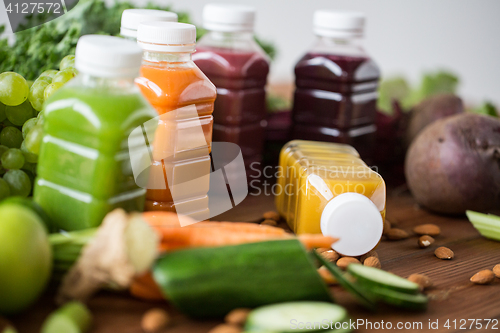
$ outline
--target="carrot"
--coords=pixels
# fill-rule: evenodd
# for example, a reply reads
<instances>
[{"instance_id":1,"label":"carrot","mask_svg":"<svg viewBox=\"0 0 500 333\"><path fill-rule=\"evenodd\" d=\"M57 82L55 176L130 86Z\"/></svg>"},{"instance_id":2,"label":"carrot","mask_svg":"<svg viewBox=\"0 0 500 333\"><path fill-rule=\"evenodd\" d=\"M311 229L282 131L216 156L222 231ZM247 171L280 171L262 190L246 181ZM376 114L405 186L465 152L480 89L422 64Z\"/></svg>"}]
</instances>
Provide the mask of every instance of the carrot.
<instances>
[{"instance_id":1,"label":"carrot","mask_svg":"<svg viewBox=\"0 0 500 333\"><path fill-rule=\"evenodd\" d=\"M131 294L136 297L148 300L163 300L165 299L162 294L158 286L152 277L151 273L147 273L134 279L132 284L129 289Z\"/></svg>"},{"instance_id":2,"label":"carrot","mask_svg":"<svg viewBox=\"0 0 500 333\"><path fill-rule=\"evenodd\" d=\"M321 234L303 234L298 236L299 241L308 249L319 248L331 248L332 244L338 241L338 238L331 237L329 236L325 236Z\"/></svg>"}]
</instances>

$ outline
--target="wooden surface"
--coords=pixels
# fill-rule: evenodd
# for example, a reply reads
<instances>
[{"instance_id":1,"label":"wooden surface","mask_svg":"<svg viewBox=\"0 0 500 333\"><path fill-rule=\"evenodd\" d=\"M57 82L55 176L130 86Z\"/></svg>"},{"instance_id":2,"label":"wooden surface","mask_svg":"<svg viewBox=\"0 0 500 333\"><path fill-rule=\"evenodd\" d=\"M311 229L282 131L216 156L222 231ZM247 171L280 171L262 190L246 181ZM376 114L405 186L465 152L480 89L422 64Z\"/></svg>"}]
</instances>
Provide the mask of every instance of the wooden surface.
<instances>
[{"instance_id":1,"label":"wooden surface","mask_svg":"<svg viewBox=\"0 0 500 333\"><path fill-rule=\"evenodd\" d=\"M434 281L435 286L426 293L431 300L427 311L419 313L402 311L389 308L382 308L376 313L369 312L360 307L349 295L338 287L332 287L332 292L337 302L347 308L352 320L363 319L374 323L391 322L394 330L398 322L407 323L422 322L422 332L463 332L460 328L460 319L500 319L500 283L498 278L492 285L484 286L471 285L469 278L481 269L490 269L496 264L500 263L500 243L482 238L464 217L453 218L433 215L419 208L407 193L388 196L387 216L390 221L397 223L398 227L411 232L413 226L424 223L435 223L441 227L442 233L437 237L435 245L425 249L418 249L416 236L400 241L382 241L377 250L384 269L404 277L414 273L424 273ZM165 303L153 303L136 300L125 294L115 294L108 292L102 292L91 300L89 305L95 317L94 333L114 333L141 332L140 325L141 317L146 310L155 307L164 307L174 314L175 325L164 331L174 333L205 333L220 322L216 321L195 322L184 317ZM243 203L220 217L221 220L238 221L255 221L266 211L274 209L274 199L270 196L248 196ZM43 319L55 307L52 302L53 294L49 291L35 306L24 314L11 318L20 332L38 332ZM433 253L437 246L447 246L455 252L455 258L448 261L437 259ZM428 324L439 320L437 329L429 330ZM360 327L359 332L369 332L384 331ZM476 329L471 331L485 331L500 332L500 323L495 330ZM451 328L443 327L449 318ZM469 330L470 320L465 327ZM453 319L458 323L455 329Z\"/></svg>"}]
</instances>

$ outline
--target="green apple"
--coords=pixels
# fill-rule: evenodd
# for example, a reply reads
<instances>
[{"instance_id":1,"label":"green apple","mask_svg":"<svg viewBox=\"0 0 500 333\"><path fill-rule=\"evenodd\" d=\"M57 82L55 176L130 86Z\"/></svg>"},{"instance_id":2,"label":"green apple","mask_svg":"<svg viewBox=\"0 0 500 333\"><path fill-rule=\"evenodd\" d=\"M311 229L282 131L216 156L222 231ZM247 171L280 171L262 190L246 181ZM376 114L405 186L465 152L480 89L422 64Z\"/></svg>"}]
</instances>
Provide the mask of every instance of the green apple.
<instances>
[{"instance_id":1,"label":"green apple","mask_svg":"<svg viewBox=\"0 0 500 333\"><path fill-rule=\"evenodd\" d=\"M12 314L23 310L33 303L40 295L44 289L50 277L52 266L52 253L46 230L41 219L31 210L17 203L0 203L0 314Z\"/></svg>"}]
</instances>

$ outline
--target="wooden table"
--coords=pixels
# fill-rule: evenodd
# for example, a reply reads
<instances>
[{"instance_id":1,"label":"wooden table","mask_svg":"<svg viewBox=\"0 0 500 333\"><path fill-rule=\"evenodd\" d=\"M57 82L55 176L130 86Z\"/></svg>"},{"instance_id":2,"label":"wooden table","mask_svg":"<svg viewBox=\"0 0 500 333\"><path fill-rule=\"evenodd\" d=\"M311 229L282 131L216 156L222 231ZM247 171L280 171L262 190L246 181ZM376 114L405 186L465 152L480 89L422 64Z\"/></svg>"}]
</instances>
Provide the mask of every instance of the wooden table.
<instances>
[{"instance_id":1,"label":"wooden table","mask_svg":"<svg viewBox=\"0 0 500 333\"><path fill-rule=\"evenodd\" d=\"M377 250L384 270L406 277L413 273L424 273L434 281L434 287L427 292L431 300L427 311L420 313L408 312L384 307L377 313L368 312L361 307L344 291L338 287L332 287L332 292L337 302L347 308L353 320L363 319L377 325L392 323L393 329L401 322L410 325L422 323L421 332L460 332L460 320L482 319L483 329L471 330L500 332L500 322L494 330L484 330L485 319L500 319L500 283L498 279L491 285L484 286L472 285L468 279L481 269L490 269L496 264L500 263L500 243L488 240L480 236L464 217L447 217L430 214L416 205L410 195L406 192L402 194L388 194L387 218L401 228L410 232L414 225L426 223L433 223L441 226L442 234L436 238L436 244L426 249L418 249L416 236L400 241L383 241ZM94 333L114 333L141 332L140 325L141 317L145 311L153 307L163 307L174 313L175 325L164 332L179 333L205 333L220 322L208 321L198 322L186 318L164 303L153 303L136 300L125 294L116 294L109 292L102 292L92 299L89 305L95 317ZM238 221L257 221L263 212L274 209L274 197L264 195L254 196L250 195L243 203L221 216L219 220ZM20 332L39 332L40 325L47 314L54 309L53 292L49 291L32 309L21 315L11 318ZM437 259L434 255L434 249L439 246L447 246L455 252L455 258L449 261ZM359 328L359 332L383 331L364 326ZM428 326L430 322L438 322L438 329L430 330ZM451 327L444 327L448 319ZM464 326L468 329L471 321ZM458 324L455 329L453 319Z\"/></svg>"}]
</instances>

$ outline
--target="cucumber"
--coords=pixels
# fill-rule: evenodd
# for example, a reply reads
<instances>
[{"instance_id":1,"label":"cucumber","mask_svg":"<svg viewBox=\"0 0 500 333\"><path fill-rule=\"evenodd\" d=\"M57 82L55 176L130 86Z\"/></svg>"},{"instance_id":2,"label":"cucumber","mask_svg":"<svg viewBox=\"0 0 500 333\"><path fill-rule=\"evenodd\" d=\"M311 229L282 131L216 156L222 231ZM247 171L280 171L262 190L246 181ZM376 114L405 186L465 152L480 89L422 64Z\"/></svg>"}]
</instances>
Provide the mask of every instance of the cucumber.
<instances>
[{"instance_id":1,"label":"cucumber","mask_svg":"<svg viewBox=\"0 0 500 333\"><path fill-rule=\"evenodd\" d=\"M310 257L300 242L295 239L290 239L208 248L189 249L172 252L159 259L153 268L153 276L166 298L173 302L176 307L191 317L203 318L223 316L235 308L252 308L268 304L302 300L323 301L332 301L331 295L315 268Z\"/></svg>"},{"instance_id":2,"label":"cucumber","mask_svg":"<svg viewBox=\"0 0 500 333\"><path fill-rule=\"evenodd\" d=\"M289 333L299 331L317 332L333 328L332 323L344 322L347 318L347 311L342 307L335 304L323 302L290 302L265 306L256 309L251 312L248 317L245 326L246 332L270 332ZM300 326L306 326L306 323L310 323L309 328L299 328L299 323L304 323Z\"/></svg>"},{"instance_id":3,"label":"cucumber","mask_svg":"<svg viewBox=\"0 0 500 333\"><path fill-rule=\"evenodd\" d=\"M319 254L313 249L312 253L330 272L334 276L338 282L343 288L354 296L355 296L358 301L367 308L371 310L376 310L377 305L371 294L354 282L351 276L347 273L342 272L336 265L328 261Z\"/></svg>"},{"instance_id":4,"label":"cucumber","mask_svg":"<svg viewBox=\"0 0 500 333\"><path fill-rule=\"evenodd\" d=\"M382 270L377 268L361 265L348 265L347 270L351 275L355 277L359 284L369 289L372 287L377 287L384 288L409 294L418 294L420 291L418 284L415 283L391 273Z\"/></svg>"},{"instance_id":5,"label":"cucumber","mask_svg":"<svg viewBox=\"0 0 500 333\"><path fill-rule=\"evenodd\" d=\"M415 295L401 292L391 289L380 287L371 287L369 291L376 299L386 304L394 306L400 308L404 308L414 310L425 310L427 307L428 299L425 295L421 294L417 294Z\"/></svg>"}]
</instances>

